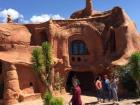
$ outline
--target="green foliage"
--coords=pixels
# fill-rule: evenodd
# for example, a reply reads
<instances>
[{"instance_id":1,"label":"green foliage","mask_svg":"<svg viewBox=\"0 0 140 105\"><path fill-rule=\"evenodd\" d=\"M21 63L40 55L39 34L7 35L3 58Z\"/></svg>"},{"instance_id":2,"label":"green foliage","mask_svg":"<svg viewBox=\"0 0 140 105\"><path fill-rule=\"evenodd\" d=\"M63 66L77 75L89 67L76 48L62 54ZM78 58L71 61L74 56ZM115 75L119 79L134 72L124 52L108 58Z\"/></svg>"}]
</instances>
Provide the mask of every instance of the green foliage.
<instances>
[{"instance_id":1,"label":"green foliage","mask_svg":"<svg viewBox=\"0 0 140 105\"><path fill-rule=\"evenodd\" d=\"M52 61L52 55L51 44L47 42L42 43L42 47L41 45L42 48L35 48L32 53L32 61L34 70L37 71L41 79L46 85L48 89L48 90L52 92L53 88L52 86L54 75L53 76L54 72L54 69L51 67L53 66Z\"/></svg>"},{"instance_id":2,"label":"green foliage","mask_svg":"<svg viewBox=\"0 0 140 105\"><path fill-rule=\"evenodd\" d=\"M119 76L121 80L123 85L128 91L129 92L135 93L133 94L140 96L140 52L136 52L134 53L133 53L129 60L129 63L127 65L119 67L117 71L117 73ZM136 92L138 94L135 94Z\"/></svg>"},{"instance_id":3,"label":"green foliage","mask_svg":"<svg viewBox=\"0 0 140 105\"><path fill-rule=\"evenodd\" d=\"M135 80L133 79L129 72L129 66L122 66L116 70L118 72L116 73L120 80L120 82L127 91L127 97L133 97L138 96L136 94L136 90L137 88Z\"/></svg>"},{"instance_id":4,"label":"green foliage","mask_svg":"<svg viewBox=\"0 0 140 105\"><path fill-rule=\"evenodd\" d=\"M51 44L47 42L43 42L42 45L42 50L44 58L44 62L46 69L47 75L48 73L46 81L47 84L51 84L52 80L52 78L53 78L51 73L52 67L52 53Z\"/></svg>"},{"instance_id":5,"label":"green foliage","mask_svg":"<svg viewBox=\"0 0 140 105\"><path fill-rule=\"evenodd\" d=\"M42 71L40 70L44 70L45 66L44 68L44 59L41 48L35 48L32 53L32 61L34 70L35 70L40 73Z\"/></svg>"},{"instance_id":6,"label":"green foliage","mask_svg":"<svg viewBox=\"0 0 140 105\"><path fill-rule=\"evenodd\" d=\"M51 71L52 59L52 53L51 48L51 44L47 42L43 42L45 43L42 43L42 50L45 60L45 64L46 68L48 71L49 73Z\"/></svg>"},{"instance_id":7,"label":"green foliage","mask_svg":"<svg viewBox=\"0 0 140 105\"><path fill-rule=\"evenodd\" d=\"M60 97L53 97L51 92L46 92L44 96L45 105L63 105L63 99Z\"/></svg>"},{"instance_id":8,"label":"green foliage","mask_svg":"<svg viewBox=\"0 0 140 105\"><path fill-rule=\"evenodd\" d=\"M128 65L130 65L130 74L136 82L137 86L137 93L140 97L140 52L136 52L132 54L130 61Z\"/></svg>"},{"instance_id":9,"label":"green foliage","mask_svg":"<svg viewBox=\"0 0 140 105\"><path fill-rule=\"evenodd\" d=\"M59 97L53 97L51 100L49 105L63 105L63 99Z\"/></svg>"},{"instance_id":10,"label":"green foliage","mask_svg":"<svg viewBox=\"0 0 140 105\"><path fill-rule=\"evenodd\" d=\"M51 100L53 97L51 92L46 92L44 96L45 105L49 105Z\"/></svg>"},{"instance_id":11,"label":"green foliage","mask_svg":"<svg viewBox=\"0 0 140 105\"><path fill-rule=\"evenodd\" d=\"M130 59L129 66L130 64L130 72L132 76L135 80L140 80L140 52L136 52L133 54L132 55Z\"/></svg>"}]
</instances>

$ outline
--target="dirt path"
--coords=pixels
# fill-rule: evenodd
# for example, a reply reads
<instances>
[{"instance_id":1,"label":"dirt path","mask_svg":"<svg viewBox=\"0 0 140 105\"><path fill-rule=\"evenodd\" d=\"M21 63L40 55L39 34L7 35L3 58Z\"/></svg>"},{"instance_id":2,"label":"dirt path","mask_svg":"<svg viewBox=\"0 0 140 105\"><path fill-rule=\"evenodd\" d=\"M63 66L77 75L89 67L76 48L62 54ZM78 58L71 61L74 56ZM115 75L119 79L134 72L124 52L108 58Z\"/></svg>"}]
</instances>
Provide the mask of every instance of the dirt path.
<instances>
[{"instance_id":1,"label":"dirt path","mask_svg":"<svg viewBox=\"0 0 140 105\"><path fill-rule=\"evenodd\" d=\"M83 95L81 96L83 105L85 105L87 103L97 102L97 98L96 97L86 96ZM72 96L68 93L64 95L62 95L62 96L65 101L64 100L64 105L70 105L68 104Z\"/></svg>"},{"instance_id":2,"label":"dirt path","mask_svg":"<svg viewBox=\"0 0 140 105\"><path fill-rule=\"evenodd\" d=\"M42 99L38 99L36 100L35 100L24 102L17 104L14 105L44 105L43 100Z\"/></svg>"},{"instance_id":3,"label":"dirt path","mask_svg":"<svg viewBox=\"0 0 140 105\"><path fill-rule=\"evenodd\" d=\"M83 105L113 105L113 102L106 103L94 104L97 103L97 101L96 97L90 96L85 96L83 95L81 96L82 98ZM18 105L43 105L43 100L39 99L35 100L26 102L23 102L19 104L15 104ZM121 101L120 100L119 105L140 105L140 104L135 104L132 102L140 101L140 99L131 99L127 100L129 99L125 99ZM68 93L63 95L62 96L64 100L64 105L70 105L68 104L71 98L71 95Z\"/></svg>"},{"instance_id":4,"label":"dirt path","mask_svg":"<svg viewBox=\"0 0 140 105\"><path fill-rule=\"evenodd\" d=\"M109 102L97 104L97 98L93 96L85 96L83 95L81 96L83 105L113 105L113 102ZM135 104L132 102L140 101L140 99L131 99L127 100L129 99L125 99L121 101L119 101L119 105L140 105L140 104ZM68 104L70 99L71 99L71 95L69 95L68 93L62 96L63 97L65 101L64 105L70 105Z\"/></svg>"}]
</instances>

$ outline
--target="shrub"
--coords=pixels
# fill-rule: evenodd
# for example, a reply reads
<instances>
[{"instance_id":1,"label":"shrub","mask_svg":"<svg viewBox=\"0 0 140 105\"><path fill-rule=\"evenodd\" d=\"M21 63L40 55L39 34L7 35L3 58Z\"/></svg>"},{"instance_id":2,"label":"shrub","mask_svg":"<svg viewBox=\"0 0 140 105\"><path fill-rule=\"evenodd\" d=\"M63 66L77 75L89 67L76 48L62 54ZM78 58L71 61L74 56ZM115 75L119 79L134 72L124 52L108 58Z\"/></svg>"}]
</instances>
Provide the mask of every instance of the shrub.
<instances>
[{"instance_id":1,"label":"shrub","mask_svg":"<svg viewBox=\"0 0 140 105\"><path fill-rule=\"evenodd\" d=\"M59 97L54 97L50 100L50 104L48 105L63 105L63 99Z\"/></svg>"},{"instance_id":2,"label":"shrub","mask_svg":"<svg viewBox=\"0 0 140 105\"><path fill-rule=\"evenodd\" d=\"M130 69L130 74L133 78L135 81L137 86L137 90L135 91L137 91L137 95L140 96L140 52L136 52L132 54L130 60L129 59L129 64L131 68Z\"/></svg>"},{"instance_id":3,"label":"shrub","mask_svg":"<svg viewBox=\"0 0 140 105\"><path fill-rule=\"evenodd\" d=\"M131 74L130 73L130 68L131 66L127 64L128 65L118 67L114 72L113 74L114 74L119 77L120 82L125 89L127 90L127 95L126 93L127 97L137 97L136 90L137 90L137 86L135 81ZM124 96L125 98L125 95Z\"/></svg>"},{"instance_id":4,"label":"shrub","mask_svg":"<svg viewBox=\"0 0 140 105\"><path fill-rule=\"evenodd\" d=\"M32 60L33 69L39 73L37 74L41 77L40 78L45 84L48 89L48 91L51 91L52 93L53 88L52 86L54 78L54 68L52 67L53 63L52 58L52 48L51 43L47 42L43 42L41 48L35 48L32 53L32 57L31 62Z\"/></svg>"},{"instance_id":5,"label":"shrub","mask_svg":"<svg viewBox=\"0 0 140 105\"><path fill-rule=\"evenodd\" d=\"M46 92L44 96L44 99L45 105L63 105L63 99L60 97L53 97L52 93L50 92Z\"/></svg>"},{"instance_id":6,"label":"shrub","mask_svg":"<svg viewBox=\"0 0 140 105\"><path fill-rule=\"evenodd\" d=\"M40 71L44 69L44 57L43 57L41 48L35 48L32 53L32 59L31 60L33 64L32 65L34 70L40 73Z\"/></svg>"},{"instance_id":7,"label":"shrub","mask_svg":"<svg viewBox=\"0 0 140 105\"><path fill-rule=\"evenodd\" d=\"M121 80L121 82L124 88L127 89L128 93L127 92L128 97L133 97L137 96L136 93L137 86L136 85L135 81L129 73L124 73L126 74L122 75Z\"/></svg>"},{"instance_id":8,"label":"shrub","mask_svg":"<svg viewBox=\"0 0 140 105\"><path fill-rule=\"evenodd\" d=\"M46 92L44 96L45 105L49 105L50 102L53 97L51 92Z\"/></svg>"}]
</instances>

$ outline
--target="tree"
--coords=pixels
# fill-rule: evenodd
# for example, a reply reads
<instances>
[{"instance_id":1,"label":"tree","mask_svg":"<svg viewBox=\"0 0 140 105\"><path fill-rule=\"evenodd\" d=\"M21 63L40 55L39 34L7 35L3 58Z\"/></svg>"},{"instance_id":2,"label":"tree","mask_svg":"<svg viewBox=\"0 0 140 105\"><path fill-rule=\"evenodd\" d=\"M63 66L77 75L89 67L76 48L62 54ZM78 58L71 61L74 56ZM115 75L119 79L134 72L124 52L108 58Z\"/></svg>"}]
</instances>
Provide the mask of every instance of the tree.
<instances>
[{"instance_id":1,"label":"tree","mask_svg":"<svg viewBox=\"0 0 140 105\"><path fill-rule=\"evenodd\" d=\"M32 53L32 59L33 67L36 72L38 72L39 75L41 79L46 85L46 86L51 93L53 89L52 85L52 82L54 77L53 74L54 76L53 72L54 74L53 66L52 57L51 44L47 42L45 42L42 44L42 48L35 48Z\"/></svg>"},{"instance_id":2,"label":"tree","mask_svg":"<svg viewBox=\"0 0 140 105\"><path fill-rule=\"evenodd\" d=\"M114 74L119 77L119 82L127 92L128 93L122 96L126 97L124 96L131 97L135 97L139 95L137 94L136 93L137 87L136 83L134 79L130 73L130 65L128 64L126 65L120 66L115 69L117 70L114 70L113 74Z\"/></svg>"},{"instance_id":3,"label":"tree","mask_svg":"<svg viewBox=\"0 0 140 105\"><path fill-rule=\"evenodd\" d=\"M133 93L137 92L137 96L140 96L140 52L134 52L131 56L129 60L128 64L121 66L115 69L117 70L113 72L118 75L123 83L123 86L124 84L127 88L127 90L133 90Z\"/></svg>"},{"instance_id":4,"label":"tree","mask_svg":"<svg viewBox=\"0 0 140 105\"><path fill-rule=\"evenodd\" d=\"M133 53L131 57L128 65L130 66L130 72L129 70L130 74L136 82L138 90L137 91L140 96L140 52L136 52L134 53Z\"/></svg>"},{"instance_id":5,"label":"tree","mask_svg":"<svg viewBox=\"0 0 140 105\"><path fill-rule=\"evenodd\" d=\"M52 57L52 49L50 48L52 48L50 43L46 42L45 41L42 45L42 49L43 55L45 59L44 58L44 62L46 69L47 75L47 79L46 80L48 81L46 81L49 87L49 90L52 91L53 89L53 85L52 87L54 80L54 71Z\"/></svg>"},{"instance_id":6,"label":"tree","mask_svg":"<svg viewBox=\"0 0 140 105\"><path fill-rule=\"evenodd\" d=\"M40 76L42 81L45 82L45 76L44 78L45 74L44 76L45 72L45 65L44 67L45 63L44 65L44 59L41 48L35 48L32 53L32 62L33 68Z\"/></svg>"}]
</instances>

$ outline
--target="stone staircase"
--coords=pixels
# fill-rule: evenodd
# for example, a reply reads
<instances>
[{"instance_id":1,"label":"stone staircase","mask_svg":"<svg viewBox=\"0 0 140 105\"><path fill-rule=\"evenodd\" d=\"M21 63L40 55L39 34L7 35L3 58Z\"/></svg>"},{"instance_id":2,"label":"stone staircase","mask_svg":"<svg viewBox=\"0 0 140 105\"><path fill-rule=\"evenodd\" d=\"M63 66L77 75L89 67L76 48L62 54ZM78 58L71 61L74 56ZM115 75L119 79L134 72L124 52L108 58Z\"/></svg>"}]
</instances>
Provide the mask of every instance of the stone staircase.
<instances>
[{"instance_id":1,"label":"stone staircase","mask_svg":"<svg viewBox=\"0 0 140 105\"><path fill-rule=\"evenodd\" d=\"M19 103L14 105L44 105L43 101L41 97L41 94L39 93L35 93L37 94L27 94L23 96L21 100L23 100Z\"/></svg>"},{"instance_id":2,"label":"stone staircase","mask_svg":"<svg viewBox=\"0 0 140 105\"><path fill-rule=\"evenodd\" d=\"M35 93L37 94L31 94L25 95L23 100L24 102L32 100L41 99L42 99L41 96L41 94L39 93Z\"/></svg>"},{"instance_id":3,"label":"stone staircase","mask_svg":"<svg viewBox=\"0 0 140 105\"><path fill-rule=\"evenodd\" d=\"M28 101L19 103L17 104L13 104L16 105L44 105L43 100L42 99L38 99L36 100Z\"/></svg>"}]
</instances>

